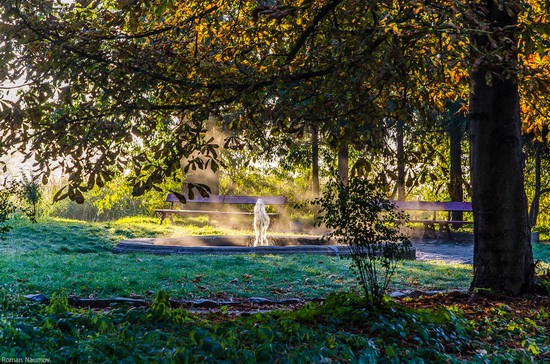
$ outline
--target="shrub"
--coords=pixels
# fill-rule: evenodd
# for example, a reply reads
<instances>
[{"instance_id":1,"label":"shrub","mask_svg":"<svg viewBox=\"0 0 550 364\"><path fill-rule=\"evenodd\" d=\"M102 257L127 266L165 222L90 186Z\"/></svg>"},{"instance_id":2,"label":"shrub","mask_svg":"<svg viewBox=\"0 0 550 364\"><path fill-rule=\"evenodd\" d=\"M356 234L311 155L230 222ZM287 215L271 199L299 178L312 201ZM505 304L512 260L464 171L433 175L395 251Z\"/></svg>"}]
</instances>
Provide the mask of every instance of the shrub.
<instances>
[{"instance_id":1,"label":"shrub","mask_svg":"<svg viewBox=\"0 0 550 364\"><path fill-rule=\"evenodd\" d=\"M36 218L38 215L38 207L43 195L40 184L34 176L26 177L28 176L24 175L22 180L20 194L21 198L22 208L25 214L29 217L32 222L36 222Z\"/></svg>"},{"instance_id":2,"label":"shrub","mask_svg":"<svg viewBox=\"0 0 550 364\"><path fill-rule=\"evenodd\" d=\"M410 241L407 236L401 233L400 226L406 220L403 212L397 211L378 186L362 178L352 177L347 185L339 180L333 180L327 184L325 191L322 197L318 199L313 203L320 205L319 220L328 228L333 230L333 235L339 243L349 245L351 252L351 264L358 274L361 285L367 299L372 303L380 302L394 272L396 267L396 260L404 255L411 245Z\"/></svg>"},{"instance_id":3,"label":"shrub","mask_svg":"<svg viewBox=\"0 0 550 364\"><path fill-rule=\"evenodd\" d=\"M8 221L11 214L15 211L16 207L13 201L14 196L18 193L18 185L13 182L4 181L0 186L0 239L5 239L5 234L11 230L11 226L7 224L7 220Z\"/></svg>"},{"instance_id":4,"label":"shrub","mask_svg":"<svg viewBox=\"0 0 550 364\"><path fill-rule=\"evenodd\" d=\"M170 179L164 182L161 186L161 191L151 190L138 197L132 195L132 186L125 180L123 175L118 175L112 180L108 182L101 188L97 186L84 194L85 201L81 204L65 199L46 206L45 216L57 217L88 221L105 221L114 220L125 217L143 215L152 215L154 209L164 206L164 202L166 195L169 191L181 189L181 182L177 179ZM54 194L65 185L67 181L61 180L52 182L45 188L44 195L44 200L52 202Z\"/></svg>"}]
</instances>

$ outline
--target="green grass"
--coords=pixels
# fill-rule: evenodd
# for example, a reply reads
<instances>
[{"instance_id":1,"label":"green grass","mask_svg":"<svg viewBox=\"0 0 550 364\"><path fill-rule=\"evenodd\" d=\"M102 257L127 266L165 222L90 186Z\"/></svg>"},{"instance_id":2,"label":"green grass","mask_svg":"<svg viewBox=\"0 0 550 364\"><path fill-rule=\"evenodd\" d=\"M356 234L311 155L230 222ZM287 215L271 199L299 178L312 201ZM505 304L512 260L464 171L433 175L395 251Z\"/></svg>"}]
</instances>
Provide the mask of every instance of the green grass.
<instances>
[{"instance_id":1,"label":"green grass","mask_svg":"<svg viewBox=\"0 0 550 364\"><path fill-rule=\"evenodd\" d=\"M14 227L6 236L6 240L0 241L0 253L7 254L24 254L30 252L35 253L39 251L65 253L91 253L109 250L120 240L134 238L163 237L169 237L191 235L235 235L250 234L250 231L221 228L205 225L201 223L183 225L173 224L158 225L158 219L145 217L125 218L111 222L88 222L64 219L42 219L36 224L32 224L25 219L15 219L9 222Z\"/></svg>"},{"instance_id":2,"label":"green grass","mask_svg":"<svg viewBox=\"0 0 550 364\"><path fill-rule=\"evenodd\" d=\"M222 298L260 296L268 298L301 297L306 299L321 298L335 291L349 291L357 287L355 275L349 269L349 260L335 257L304 255L280 256L270 255L200 256L168 256L137 254L111 254L112 247L122 239L142 237L168 237L190 235L243 235L252 232L213 227L196 220L191 224L170 224L158 225L158 220L153 218L128 218L106 223L87 222L59 219L44 219L35 225L23 219L12 220L13 228L4 240L0 240L0 285L10 288L20 294L43 293L48 296L62 289L78 296L110 297L136 295L148 297L152 292L165 291L175 298ZM468 289L471 277L471 266L459 264L445 264L438 262L422 262L408 261L400 263L390 288L400 290L443 290ZM534 247L535 257L542 261L541 269L548 269L550 260L550 247L546 244L539 244Z\"/></svg>"},{"instance_id":3,"label":"green grass","mask_svg":"<svg viewBox=\"0 0 550 364\"><path fill-rule=\"evenodd\" d=\"M65 287L70 293L80 296L85 296L94 293L101 297L127 296L131 294L146 295L150 292L166 291L173 297L183 298L204 297L249 297L253 296L276 297L298 297L311 298L323 296L334 290L348 289L354 280L350 274L345 263L337 258L306 256L283 257L277 256L167 256L145 255L117 255L105 252L101 253L78 254L72 253L54 254L40 253L23 255L15 259L4 259L0 261L1 284L13 286L20 292L51 294Z\"/></svg>"}]
</instances>

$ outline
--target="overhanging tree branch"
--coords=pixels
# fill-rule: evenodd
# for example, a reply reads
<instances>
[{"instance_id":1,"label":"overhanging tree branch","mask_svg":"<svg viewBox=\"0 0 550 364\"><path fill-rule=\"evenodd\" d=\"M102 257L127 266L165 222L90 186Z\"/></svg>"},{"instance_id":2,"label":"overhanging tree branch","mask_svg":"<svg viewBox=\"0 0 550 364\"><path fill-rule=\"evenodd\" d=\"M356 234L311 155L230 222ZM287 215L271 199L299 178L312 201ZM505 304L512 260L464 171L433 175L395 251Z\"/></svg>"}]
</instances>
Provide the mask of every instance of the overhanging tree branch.
<instances>
[{"instance_id":1,"label":"overhanging tree branch","mask_svg":"<svg viewBox=\"0 0 550 364\"><path fill-rule=\"evenodd\" d=\"M321 8L321 9L314 18L309 26L305 30L298 39L289 53L285 60L285 64L289 64L296 56L304 44L309 36L312 35L319 23L332 11L339 5L344 1L342 0L333 0Z\"/></svg>"}]
</instances>

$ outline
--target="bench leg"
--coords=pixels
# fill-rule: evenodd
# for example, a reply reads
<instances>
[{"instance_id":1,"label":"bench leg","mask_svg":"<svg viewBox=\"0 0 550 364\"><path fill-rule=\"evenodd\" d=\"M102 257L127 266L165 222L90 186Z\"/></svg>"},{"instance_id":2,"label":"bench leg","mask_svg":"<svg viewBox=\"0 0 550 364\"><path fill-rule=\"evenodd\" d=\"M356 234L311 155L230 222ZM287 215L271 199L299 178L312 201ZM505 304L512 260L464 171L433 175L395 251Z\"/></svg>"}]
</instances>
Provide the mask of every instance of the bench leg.
<instances>
[{"instance_id":1,"label":"bench leg","mask_svg":"<svg viewBox=\"0 0 550 364\"><path fill-rule=\"evenodd\" d=\"M172 224L174 223L172 214L170 213L162 212L161 211L160 216L161 214L160 219L159 225L163 225L162 224L168 214L168 216Z\"/></svg>"},{"instance_id":2,"label":"bench leg","mask_svg":"<svg viewBox=\"0 0 550 364\"><path fill-rule=\"evenodd\" d=\"M423 234L421 238L422 240L427 239L431 239L435 238L435 225L432 223L425 223L424 226L424 230Z\"/></svg>"},{"instance_id":3,"label":"bench leg","mask_svg":"<svg viewBox=\"0 0 550 364\"><path fill-rule=\"evenodd\" d=\"M446 224L440 223L439 226L439 231L437 236L437 240L439 240L444 230L447 232L447 235L450 240L452 240L452 237L450 229L450 224Z\"/></svg>"}]
</instances>

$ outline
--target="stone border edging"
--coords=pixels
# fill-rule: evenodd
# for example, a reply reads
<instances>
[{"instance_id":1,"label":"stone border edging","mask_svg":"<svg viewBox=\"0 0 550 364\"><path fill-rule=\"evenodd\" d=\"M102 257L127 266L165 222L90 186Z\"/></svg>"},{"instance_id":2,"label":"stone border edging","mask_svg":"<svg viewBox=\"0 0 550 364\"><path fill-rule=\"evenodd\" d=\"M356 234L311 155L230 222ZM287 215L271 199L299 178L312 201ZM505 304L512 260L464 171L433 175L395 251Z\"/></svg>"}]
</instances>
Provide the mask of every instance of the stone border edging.
<instances>
[{"instance_id":1,"label":"stone border edging","mask_svg":"<svg viewBox=\"0 0 550 364\"><path fill-rule=\"evenodd\" d=\"M177 246L129 243L125 242L121 242L113 248L113 253L142 253L166 255L193 255L197 254L216 255L249 254L318 254L338 256L346 256L350 254L349 247L341 245L317 245L277 246L262 246L254 247L232 246Z\"/></svg>"},{"instance_id":2,"label":"stone border edging","mask_svg":"<svg viewBox=\"0 0 550 364\"><path fill-rule=\"evenodd\" d=\"M113 249L113 252L118 254L131 253L139 253L163 255L222 255L245 254L258 254L262 255L271 254L275 255L296 254L310 254L336 256L350 256L350 248L346 245L318 245L312 243L318 240L317 238L308 238L303 241L304 245L282 245L281 241L282 237L277 237L279 244L266 246L243 246L241 242L249 237L209 237L209 246L185 245L169 245L176 240L181 241L183 238L151 238L124 240L119 242ZM416 249L412 246L409 251L404 255L404 259L416 260ZM190 240L189 244L194 244L198 241L205 239L205 237L185 237Z\"/></svg>"},{"instance_id":3,"label":"stone border edging","mask_svg":"<svg viewBox=\"0 0 550 364\"><path fill-rule=\"evenodd\" d=\"M224 306L235 306L243 304L258 305L281 305L285 306L305 303L307 301L300 298L285 298L274 300L261 297L252 297L250 298L227 301L217 301L209 299L183 300L168 299L172 308L218 308ZM151 307L151 302L141 298L116 297L111 299L80 298L75 296L68 296L68 302L70 306L81 308L85 307L89 308L100 309L111 307L117 305L125 305L135 307ZM43 294L31 294L24 296L26 300L46 304L50 304L50 299ZM308 300L312 302L321 300Z\"/></svg>"},{"instance_id":4,"label":"stone border edging","mask_svg":"<svg viewBox=\"0 0 550 364\"><path fill-rule=\"evenodd\" d=\"M209 299L183 300L168 299L172 308L219 308L225 306L230 307L244 304L255 305L259 306L263 305L276 306L274 305L286 306L304 304L308 302L324 302L325 298L320 298L308 300L297 298L283 298L276 300L259 297L252 297L228 301L217 301ZM134 307L151 307L151 302L141 298L136 298L118 297L111 299L102 299L80 298L73 296L68 296L69 305L74 307L83 308L103 309L117 305L124 305ZM433 296L437 294L459 292L463 293L468 291L455 290L447 291L428 291L412 290L410 291L398 291L392 292L387 295L391 298L399 300L406 298L418 298L424 296ZM43 294L30 294L24 296L26 300L37 302L43 304L49 304L50 299Z\"/></svg>"}]
</instances>

